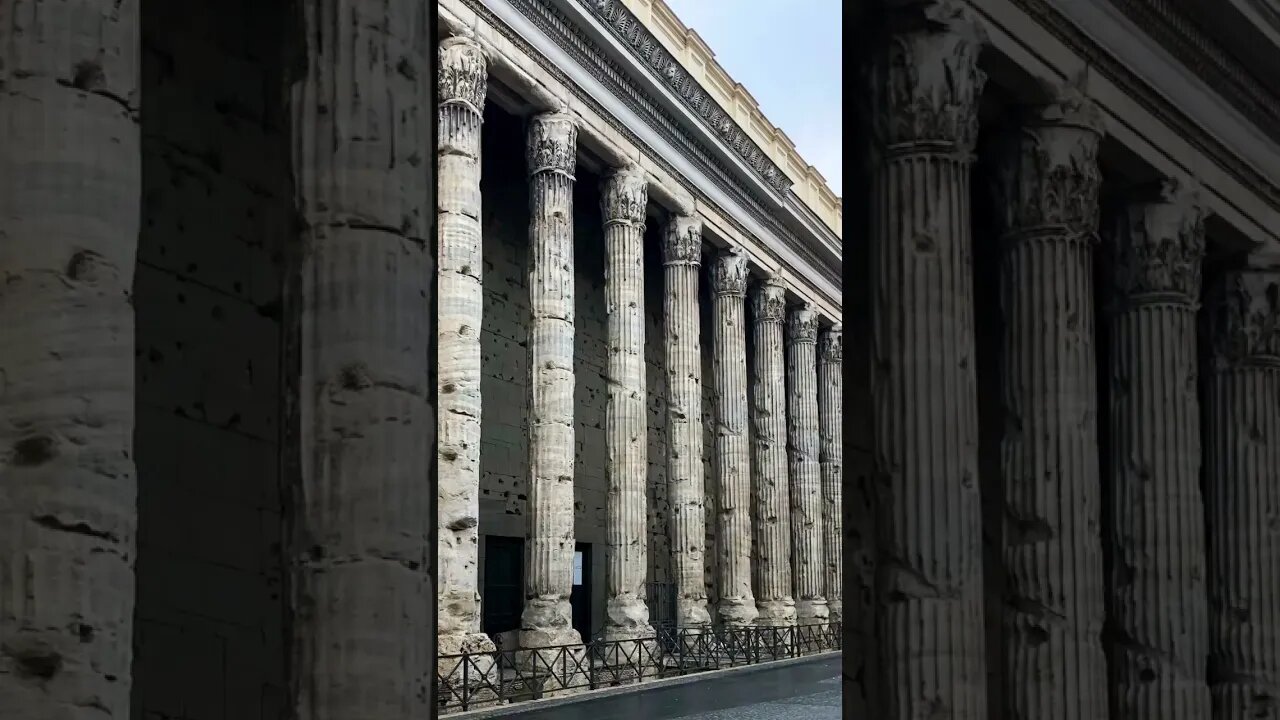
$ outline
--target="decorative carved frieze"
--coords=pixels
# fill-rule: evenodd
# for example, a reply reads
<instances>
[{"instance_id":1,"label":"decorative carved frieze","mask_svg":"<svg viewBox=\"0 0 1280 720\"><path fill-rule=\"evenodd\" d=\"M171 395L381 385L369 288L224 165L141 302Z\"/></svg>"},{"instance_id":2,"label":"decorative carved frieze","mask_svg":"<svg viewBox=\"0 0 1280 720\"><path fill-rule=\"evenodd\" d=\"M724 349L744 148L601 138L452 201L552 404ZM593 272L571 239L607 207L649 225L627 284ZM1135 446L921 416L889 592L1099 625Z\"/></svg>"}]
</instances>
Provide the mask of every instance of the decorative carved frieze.
<instances>
[{"instance_id":1,"label":"decorative carved frieze","mask_svg":"<svg viewBox=\"0 0 1280 720\"><path fill-rule=\"evenodd\" d=\"M879 143L886 148L905 145L934 144L952 145L959 153L972 153L978 134L977 104L987 77L976 65L984 36L982 31L964 4L950 0L932 0L924 3L904 4L894 12L893 23L895 27L871 67L868 85L873 130Z\"/></svg>"},{"instance_id":2,"label":"decorative carved frieze","mask_svg":"<svg viewBox=\"0 0 1280 720\"><path fill-rule=\"evenodd\" d=\"M605 224L616 223L628 223L643 227L647 208L647 181L644 174L638 167L629 166L615 171L602 182L601 199L601 209Z\"/></svg>"},{"instance_id":3,"label":"decorative carved frieze","mask_svg":"<svg viewBox=\"0 0 1280 720\"><path fill-rule=\"evenodd\" d=\"M438 94L441 104L456 103L464 104L477 114L482 114L487 88L487 65L483 51L473 38L462 36L455 36L444 39L439 46Z\"/></svg>"},{"instance_id":4,"label":"decorative carved frieze","mask_svg":"<svg viewBox=\"0 0 1280 720\"><path fill-rule=\"evenodd\" d=\"M678 98L704 122L773 188L781 192L791 187L792 182L758 145L753 142L744 130L699 84L620 0L578 0L595 13L624 45L673 91Z\"/></svg>"},{"instance_id":5,"label":"decorative carved frieze","mask_svg":"<svg viewBox=\"0 0 1280 720\"><path fill-rule=\"evenodd\" d=\"M1198 302L1201 284L1201 266L1205 249L1205 210L1198 188L1188 181L1167 180L1160 186L1159 200L1134 202L1120 214L1116 227L1115 266L1117 289L1131 302L1144 298L1177 299L1186 302Z\"/></svg>"},{"instance_id":6,"label":"decorative carved frieze","mask_svg":"<svg viewBox=\"0 0 1280 720\"><path fill-rule=\"evenodd\" d=\"M1041 229L1062 228L1091 240L1096 238L1098 222L1098 193L1102 182L1097 162L1098 148L1102 134L1102 118L1097 108L1073 83L1060 88L1054 101L1020 118L1020 127L1004 136L998 151L1000 155L994 184L997 206L1004 215L1004 231L1009 238L1016 239Z\"/></svg>"},{"instance_id":7,"label":"decorative carved frieze","mask_svg":"<svg viewBox=\"0 0 1280 720\"><path fill-rule=\"evenodd\" d=\"M821 334L819 341L819 355L820 359L827 362L838 363L842 363L842 324L836 324Z\"/></svg>"},{"instance_id":8,"label":"decorative carved frieze","mask_svg":"<svg viewBox=\"0 0 1280 720\"><path fill-rule=\"evenodd\" d=\"M1280 271L1243 270L1226 273L1209 294L1208 307L1213 348L1215 359L1229 363L1256 362L1280 363Z\"/></svg>"},{"instance_id":9,"label":"decorative carved frieze","mask_svg":"<svg viewBox=\"0 0 1280 720\"><path fill-rule=\"evenodd\" d=\"M729 248L718 255L712 267L712 284L714 292L719 295L745 296L749 268L747 258L736 248Z\"/></svg>"},{"instance_id":10,"label":"decorative carved frieze","mask_svg":"<svg viewBox=\"0 0 1280 720\"><path fill-rule=\"evenodd\" d=\"M701 236L702 226L701 221L694 217L681 215L673 216L664 229L662 241L662 256L665 265L678 264L699 265L701 261Z\"/></svg>"},{"instance_id":11,"label":"decorative carved frieze","mask_svg":"<svg viewBox=\"0 0 1280 720\"><path fill-rule=\"evenodd\" d=\"M527 148L527 159L530 177L543 172L558 172L573 180L576 167L576 150L577 128L571 116L562 113L539 116L539 121L530 124Z\"/></svg>"},{"instance_id":12,"label":"decorative carved frieze","mask_svg":"<svg viewBox=\"0 0 1280 720\"><path fill-rule=\"evenodd\" d=\"M785 286L781 279L775 275L771 275L761 282L758 292L753 294L751 300L754 317L757 322L784 322L786 314Z\"/></svg>"},{"instance_id":13,"label":"decorative carved frieze","mask_svg":"<svg viewBox=\"0 0 1280 720\"><path fill-rule=\"evenodd\" d=\"M788 343L816 343L818 330L818 317L810 305L806 304L791 313L788 319Z\"/></svg>"}]
</instances>

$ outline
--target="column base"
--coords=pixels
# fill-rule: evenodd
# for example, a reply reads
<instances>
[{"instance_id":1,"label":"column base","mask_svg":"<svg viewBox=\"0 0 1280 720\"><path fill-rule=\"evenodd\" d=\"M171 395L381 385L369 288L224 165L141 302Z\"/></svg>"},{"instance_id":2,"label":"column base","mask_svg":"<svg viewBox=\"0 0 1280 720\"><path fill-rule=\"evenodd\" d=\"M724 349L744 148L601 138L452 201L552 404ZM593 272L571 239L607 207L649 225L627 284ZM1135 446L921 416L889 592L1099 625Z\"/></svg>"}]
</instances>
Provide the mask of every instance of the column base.
<instances>
[{"instance_id":1,"label":"column base","mask_svg":"<svg viewBox=\"0 0 1280 720\"><path fill-rule=\"evenodd\" d=\"M440 680L440 691L437 701L440 708L448 708L464 706L469 710L496 704L499 700L502 680L496 661L497 647L490 637L481 633L462 633L438 636L437 676Z\"/></svg>"},{"instance_id":2,"label":"column base","mask_svg":"<svg viewBox=\"0 0 1280 720\"><path fill-rule=\"evenodd\" d=\"M755 624L759 613L754 598L747 596L745 597L722 597L717 609L720 620L726 626L750 626Z\"/></svg>"},{"instance_id":3,"label":"column base","mask_svg":"<svg viewBox=\"0 0 1280 720\"><path fill-rule=\"evenodd\" d=\"M829 607L825 598L802 599L795 602L796 625L826 625L829 621Z\"/></svg>"},{"instance_id":4,"label":"column base","mask_svg":"<svg viewBox=\"0 0 1280 720\"><path fill-rule=\"evenodd\" d=\"M795 603L790 597L776 600L757 600L757 607L758 613L755 625L765 627L787 627L795 625L797 616Z\"/></svg>"},{"instance_id":5,"label":"column base","mask_svg":"<svg viewBox=\"0 0 1280 720\"><path fill-rule=\"evenodd\" d=\"M839 598L832 600L828 600L829 621L832 623L839 623L843 621L842 602Z\"/></svg>"}]
</instances>

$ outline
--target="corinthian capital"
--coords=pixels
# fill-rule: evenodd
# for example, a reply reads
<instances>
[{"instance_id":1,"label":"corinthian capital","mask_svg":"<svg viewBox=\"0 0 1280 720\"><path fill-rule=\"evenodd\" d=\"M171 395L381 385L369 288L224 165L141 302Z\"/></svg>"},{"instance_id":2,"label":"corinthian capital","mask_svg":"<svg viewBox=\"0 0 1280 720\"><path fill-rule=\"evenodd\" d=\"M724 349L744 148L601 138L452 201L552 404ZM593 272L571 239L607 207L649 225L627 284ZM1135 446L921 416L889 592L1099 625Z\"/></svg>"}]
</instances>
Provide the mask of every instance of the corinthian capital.
<instances>
[{"instance_id":1,"label":"corinthian capital","mask_svg":"<svg viewBox=\"0 0 1280 720\"><path fill-rule=\"evenodd\" d=\"M779 277L771 275L757 286L752 298L752 307L756 322L784 322L786 313L785 294L785 286Z\"/></svg>"},{"instance_id":2,"label":"corinthian capital","mask_svg":"<svg viewBox=\"0 0 1280 720\"><path fill-rule=\"evenodd\" d=\"M788 341L792 344L811 344L816 342L818 329L818 316L807 303L791 311L788 323Z\"/></svg>"},{"instance_id":3,"label":"corinthian capital","mask_svg":"<svg viewBox=\"0 0 1280 720\"><path fill-rule=\"evenodd\" d=\"M701 236L702 226L701 221L694 217L685 215L677 215L672 217L665 227L662 238L662 253L664 265L676 264L699 265L701 261Z\"/></svg>"},{"instance_id":4,"label":"corinthian capital","mask_svg":"<svg viewBox=\"0 0 1280 720\"><path fill-rule=\"evenodd\" d=\"M1208 309L1211 328L1211 338L1215 359L1231 364L1264 362L1280 363L1280 272L1259 270L1239 270L1226 273L1208 294Z\"/></svg>"},{"instance_id":5,"label":"corinthian capital","mask_svg":"<svg viewBox=\"0 0 1280 720\"><path fill-rule=\"evenodd\" d=\"M716 258L712 268L712 284L714 292L720 295L731 295L741 297L745 297L748 272L748 265L747 258L736 248L730 248L719 253Z\"/></svg>"},{"instance_id":6,"label":"corinthian capital","mask_svg":"<svg viewBox=\"0 0 1280 720\"><path fill-rule=\"evenodd\" d=\"M819 354L822 361L830 363L842 363L842 324L837 324L822 332L819 337Z\"/></svg>"},{"instance_id":7,"label":"corinthian capital","mask_svg":"<svg viewBox=\"0 0 1280 720\"><path fill-rule=\"evenodd\" d=\"M453 36L442 41L439 47L438 91L441 104L463 104L477 114L482 114L487 88L487 61L479 44L472 38L461 36Z\"/></svg>"},{"instance_id":8,"label":"corinthian capital","mask_svg":"<svg viewBox=\"0 0 1280 720\"><path fill-rule=\"evenodd\" d=\"M1102 182L1096 158L1102 134L1101 116L1095 105L1072 83L1059 88L1055 100L1024 117L1017 131L1008 134L1000 147L999 166L996 173L995 192L999 207L1004 214L1004 231L1009 238L1016 239L1030 232L1055 229L1091 240L1095 240L1098 223L1098 193Z\"/></svg>"},{"instance_id":9,"label":"corinthian capital","mask_svg":"<svg viewBox=\"0 0 1280 720\"><path fill-rule=\"evenodd\" d=\"M1205 249L1205 211L1197 186L1187 181L1166 180L1161 186L1158 200L1133 202L1121 213L1116 230L1115 264L1117 288L1129 301L1156 300L1194 303L1198 301L1201 284L1201 266Z\"/></svg>"},{"instance_id":10,"label":"corinthian capital","mask_svg":"<svg viewBox=\"0 0 1280 720\"><path fill-rule=\"evenodd\" d=\"M985 38L982 30L963 3L951 0L915 0L891 3L889 37L872 66L869 87L873 130L880 145L887 149L913 145L945 145L967 155L972 152L978 133L977 105L987 77L977 66L978 55Z\"/></svg>"},{"instance_id":11,"label":"corinthian capital","mask_svg":"<svg viewBox=\"0 0 1280 720\"><path fill-rule=\"evenodd\" d=\"M532 117L528 130L527 161L531 177L543 172L554 172L573 178L576 167L576 149L577 129L573 118L565 113L546 113Z\"/></svg>"},{"instance_id":12,"label":"corinthian capital","mask_svg":"<svg viewBox=\"0 0 1280 720\"><path fill-rule=\"evenodd\" d=\"M616 223L627 223L643 227L647 204L647 182L643 173L638 167L628 166L615 171L602 182L601 207L605 224Z\"/></svg>"}]
</instances>

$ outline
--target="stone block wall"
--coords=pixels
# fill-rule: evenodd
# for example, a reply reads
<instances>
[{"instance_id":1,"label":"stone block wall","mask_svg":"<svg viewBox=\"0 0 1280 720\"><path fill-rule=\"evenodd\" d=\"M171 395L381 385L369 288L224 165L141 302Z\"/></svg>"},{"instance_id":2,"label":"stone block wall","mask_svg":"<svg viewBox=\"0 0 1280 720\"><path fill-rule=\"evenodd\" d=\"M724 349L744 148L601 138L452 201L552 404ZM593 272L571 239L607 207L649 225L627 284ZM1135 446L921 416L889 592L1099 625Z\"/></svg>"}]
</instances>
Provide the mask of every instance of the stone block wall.
<instances>
[{"instance_id":1,"label":"stone block wall","mask_svg":"<svg viewBox=\"0 0 1280 720\"><path fill-rule=\"evenodd\" d=\"M135 433L139 513L133 717L139 720L255 720L278 717L285 702L284 604L281 587L279 461L281 250L292 233L287 138L283 130L283 3L248 0L192 0L184 3L144 2L142 75L143 207L135 288L138 409Z\"/></svg>"}]
</instances>

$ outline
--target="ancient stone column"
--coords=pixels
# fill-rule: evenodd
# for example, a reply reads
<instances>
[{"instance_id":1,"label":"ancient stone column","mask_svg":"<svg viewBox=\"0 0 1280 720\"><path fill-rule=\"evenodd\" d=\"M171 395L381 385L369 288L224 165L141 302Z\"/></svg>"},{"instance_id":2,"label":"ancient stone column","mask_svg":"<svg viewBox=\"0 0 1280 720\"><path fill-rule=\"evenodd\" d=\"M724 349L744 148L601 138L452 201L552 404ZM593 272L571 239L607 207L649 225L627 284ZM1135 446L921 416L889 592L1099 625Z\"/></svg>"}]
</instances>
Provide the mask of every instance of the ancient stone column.
<instances>
[{"instance_id":1,"label":"ancient stone column","mask_svg":"<svg viewBox=\"0 0 1280 720\"><path fill-rule=\"evenodd\" d=\"M134 314L131 299L141 208L139 108L140 1L112 0L9 0L0 5L0 274L4 277L0 298L0 716L19 718L129 718L134 626L137 488L133 441L135 414Z\"/></svg>"},{"instance_id":2,"label":"ancient stone column","mask_svg":"<svg viewBox=\"0 0 1280 720\"><path fill-rule=\"evenodd\" d=\"M789 482L787 448L786 393L784 370L784 325L786 313L785 287L779 278L771 276L754 288L752 299L754 330L753 386L754 460L752 468L755 502L754 581L758 613L757 624L763 626L786 626L796 624L796 609L792 591Z\"/></svg>"},{"instance_id":3,"label":"ancient stone column","mask_svg":"<svg viewBox=\"0 0 1280 720\"><path fill-rule=\"evenodd\" d=\"M882 696L876 716L888 720L941 717L957 720L987 720L977 416L969 173L977 131L976 105L985 79L976 62L982 37L962 2L936 1L897 4L891 30L870 69L869 96L873 135L870 257L875 470L878 489L876 625L881 646Z\"/></svg>"},{"instance_id":4,"label":"ancient stone column","mask_svg":"<svg viewBox=\"0 0 1280 720\"><path fill-rule=\"evenodd\" d=\"M836 623L842 621L842 560L843 538L842 521L843 497L842 435L843 431L842 358L842 326L837 324L819 334L817 371L820 438L822 553L824 572L824 595L827 600L830 620Z\"/></svg>"},{"instance_id":5,"label":"ancient stone column","mask_svg":"<svg viewBox=\"0 0 1280 720\"><path fill-rule=\"evenodd\" d=\"M293 165L300 236L294 244L288 280L290 346L298 356L297 405L288 422L301 466L286 511L291 606L290 716L306 720L347 720L351 718L419 719L427 713L435 659L430 649L434 623L428 544L433 517L429 477L436 430L427 365L434 321L428 311L435 282L429 228L434 171L423 163L431 155L434 40L426 8L410 0L371 4L339 0L316 0L299 6L305 44L301 75L291 87Z\"/></svg>"},{"instance_id":6,"label":"ancient stone column","mask_svg":"<svg viewBox=\"0 0 1280 720\"><path fill-rule=\"evenodd\" d=\"M673 575L676 586L676 622L679 627L700 627L710 625L704 579L705 497L702 424L702 359L700 338L699 281L701 258L701 222L693 216L673 216L664 229L662 244L664 271L664 336L667 391L667 458Z\"/></svg>"},{"instance_id":7,"label":"ancient stone column","mask_svg":"<svg viewBox=\"0 0 1280 720\"><path fill-rule=\"evenodd\" d=\"M439 439L437 446L438 498L438 655L495 651L493 642L480 631L480 604L478 559L481 416L481 358L480 335L483 308L480 167L481 126L487 79L486 60L478 44L471 38L451 37L440 43L438 68L437 229L439 246L438 295L438 383Z\"/></svg>"},{"instance_id":8,"label":"ancient stone column","mask_svg":"<svg viewBox=\"0 0 1280 720\"><path fill-rule=\"evenodd\" d=\"M606 502L607 601L605 639L620 640L653 637L646 600L647 554L647 437L643 239L647 201L647 183L642 172L633 166L615 172L604 181L601 196L607 262L605 280L608 347L607 375L610 379L606 411L606 428L608 496Z\"/></svg>"},{"instance_id":9,"label":"ancient stone column","mask_svg":"<svg viewBox=\"0 0 1280 720\"><path fill-rule=\"evenodd\" d=\"M1107 616L1116 637L1108 660L1115 717L1137 720L1176 720L1209 717L1210 705L1206 677L1208 630L1204 512L1199 483L1201 464L1200 411L1197 394L1197 316L1204 249L1204 213L1195 192L1169 181L1156 199L1133 202L1119 216L1114 237L1116 301L1111 310L1111 422L1110 513L1107 546L1111 553Z\"/></svg>"},{"instance_id":10,"label":"ancient stone column","mask_svg":"<svg viewBox=\"0 0 1280 720\"><path fill-rule=\"evenodd\" d=\"M1105 612L1105 584L1100 533L1102 492L1099 473L1092 253L1098 225L1098 192L1101 180L1096 160L1102 125L1096 109L1073 88L1066 88L1055 102L1029 115L1003 137L996 173L996 202L1003 215L1001 277L1004 322L1002 395L1006 416L1001 453L1004 490L1004 568L1007 585L1002 612L1005 649L1005 709L1011 716L1063 720L1107 717L1106 662L1101 636Z\"/></svg>"},{"instance_id":11,"label":"ancient stone column","mask_svg":"<svg viewBox=\"0 0 1280 720\"><path fill-rule=\"evenodd\" d=\"M1280 487L1274 479L1280 464L1280 321L1280 271L1252 269L1227 273L1209 297L1210 364L1206 373L1205 483L1208 527L1209 681L1214 720L1243 720L1274 716L1280 697L1280 580L1275 567L1280 554L1280 530L1273 519L1280 504Z\"/></svg>"},{"instance_id":12,"label":"ancient stone column","mask_svg":"<svg viewBox=\"0 0 1280 720\"><path fill-rule=\"evenodd\" d=\"M530 173L530 258L529 281L531 320L528 345L530 373L528 527L526 544L525 595L520 642L523 648L581 644L582 638L572 626L570 595L575 544L574 525L574 338L575 304L573 216L572 206L577 132L573 119L563 112L533 116L528 129L527 160Z\"/></svg>"},{"instance_id":13,"label":"ancient stone column","mask_svg":"<svg viewBox=\"0 0 1280 720\"><path fill-rule=\"evenodd\" d=\"M747 258L734 248L719 253L711 269L714 295L713 362L716 405L716 470L720 503L716 533L719 557L718 593L719 597L718 613L722 623L728 626L751 626L758 615L752 585L753 530L751 520L751 468L748 429L745 304L748 269Z\"/></svg>"},{"instance_id":14,"label":"ancient stone column","mask_svg":"<svg viewBox=\"0 0 1280 720\"><path fill-rule=\"evenodd\" d=\"M824 564L818 405L816 348L818 325L817 314L806 304L791 311L788 324L786 373L788 390L787 413L790 490L792 573L797 620L798 625L825 624L830 614L824 594L825 568Z\"/></svg>"}]
</instances>

